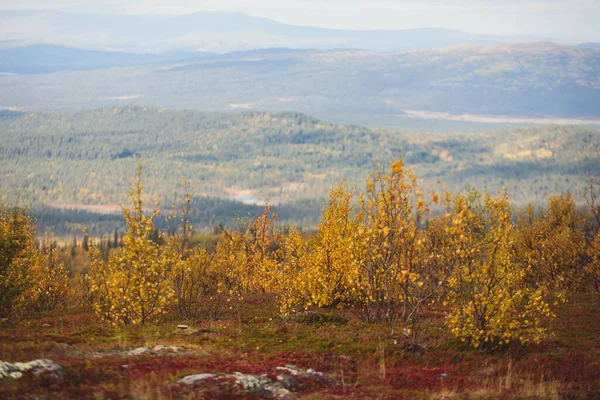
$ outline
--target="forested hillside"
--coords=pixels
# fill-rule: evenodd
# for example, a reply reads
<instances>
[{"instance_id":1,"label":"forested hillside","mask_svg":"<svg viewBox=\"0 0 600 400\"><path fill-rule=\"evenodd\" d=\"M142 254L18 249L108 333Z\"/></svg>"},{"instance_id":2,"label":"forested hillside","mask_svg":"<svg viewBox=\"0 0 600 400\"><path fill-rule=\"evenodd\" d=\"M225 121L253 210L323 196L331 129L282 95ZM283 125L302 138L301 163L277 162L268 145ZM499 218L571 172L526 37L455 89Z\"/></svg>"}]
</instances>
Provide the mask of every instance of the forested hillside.
<instances>
[{"instance_id":1,"label":"forested hillside","mask_svg":"<svg viewBox=\"0 0 600 400\"><path fill-rule=\"evenodd\" d=\"M267 195L280 208L285 220L302 225L313 225L322 200L332 185L343 179L361 189L367 174L375 165L402 155L408 166L422 178L424 187L445 186L456 192L468 185L493 191L507 187L512 201L519 204L544 202L550 196L567 192L578 196L594 176L598 182L600 170L600 132L591 129L568 127L535 127L504 129L474 134L450 135L417 133L330 124L298 113L265 113L253 112L226 114L133 107L125 107L70 113L45 112L32 114L4 113L0 121L0 200L17 205L48 206L118 214L127 194L126 190L137 162L135 156L142 157L150 199L159 201L167 208L183 198L182 179L188 180L196 198L198 223L205 226L211 225L213 215L229 220L239 211L242 215L258 210L225 199L259 205Z\"/></svg>"},{"instance_id":2,"label":"forested hillside","mask_svg":"<svg viewBox=\"0 0 600 400\"><path fill-rule=\"evenodd\" d=\"M600 50L563 46L551 43L525 43L493 46L458 46L434 50L382 53L358 50L331 51L281 49L259 50L201 57L179 62L166 59L162 65L103 69L91 71L66 71L49 74L0 76L0 106L29 109L78 109L111 106L115 104L143 104L158 107L199 109L213 111L247 110L282 111L292 110L318 116L329 121L377 124L383 120L407 115L407 111L445 112L453 115L470 114L500 117L579 118L598 124L600 96ZM38 67L43 68L45 63L40 59Z\"/></svg>"}]
</instances>

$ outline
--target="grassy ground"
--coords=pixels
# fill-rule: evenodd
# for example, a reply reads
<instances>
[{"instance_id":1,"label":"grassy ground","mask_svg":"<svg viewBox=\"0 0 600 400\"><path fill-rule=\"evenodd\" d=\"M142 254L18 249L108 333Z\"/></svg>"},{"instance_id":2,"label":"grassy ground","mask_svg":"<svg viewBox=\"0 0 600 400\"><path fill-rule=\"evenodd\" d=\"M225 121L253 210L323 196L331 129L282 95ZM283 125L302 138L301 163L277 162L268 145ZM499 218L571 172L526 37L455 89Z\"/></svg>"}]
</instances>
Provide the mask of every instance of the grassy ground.
<instances>
[{"instance_id":1,"label":"grassy ground","mask_svg":"<svg viewBox=\"0 0 600 400\"><path fill-rule=\"evenodd\" d=\"M258 297L249 299L220 321L189 322L189 326L200 330L193 335L177 334L176 326L179 322L174 315L168 315L159 323L151 326L114 328L100 324L91 315L80 310L71 310L51 315L34 315L9 327L0 328L0 360L12 362L48 357L64 367L64 379L42 376L0 380L0 398L165 399L194 398L253 398L236 389L210 380L200 386L188 386L175 383L183 376L201 373L231 373L236 372L272 375L276 367L292 364L305 369L312 368L328 375L332 379L299 379L299 385L294 389L296 397L308 399L346 399L422 398L426 399L551 398L600 399L600 298L596 295L576 296L558 311L558 317L552 324L551 334L542 344L525 347L516 345L485 351L471 349L453 338L446 332L439 310L427 310L422 346L407 346L385 325L367 325L360 322L348 311L324 311L286 320L279 318L271 301ZM149 353L139 356L126 355L127 351L140 346L153 346L158 344L179 346L185 350L175 353Z\"/></svg>"}]
</instances>

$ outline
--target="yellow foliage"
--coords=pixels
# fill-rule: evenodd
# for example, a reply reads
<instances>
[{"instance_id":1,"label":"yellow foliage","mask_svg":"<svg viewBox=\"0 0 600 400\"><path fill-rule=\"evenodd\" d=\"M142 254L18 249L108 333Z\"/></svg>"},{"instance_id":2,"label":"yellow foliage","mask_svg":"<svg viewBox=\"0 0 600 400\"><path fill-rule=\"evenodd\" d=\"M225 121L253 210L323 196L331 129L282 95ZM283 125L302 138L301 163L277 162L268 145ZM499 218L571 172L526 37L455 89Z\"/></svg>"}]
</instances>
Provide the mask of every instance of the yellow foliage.
<instances>
[{"instance_id":1,"label":"yellow foliage","mask_svg":"<svg viewBox=\"0 0 600 400\"><path fill-rule=\"evenodd\" d=\"M596 292L600 293L600 211L599 194L597 191L593 179L584 194L585 198L589 207L589 220L592 222L589 230L590 234L588 238L589 242L586 252L586 262L584 270L585 280Z\"/></svg>"},{"instance_id":2,"label":"yellow foliage","mask_svg":"<svg viewBox=\"0 0 600 400\"><path fill-rule=\"evenodd\" d=\"M479 193L471 189L466 196L459 195L454 198L451 223L448 227L452 246L456 251L453 257L454 271L449 281L449 294L450 310L447 316L447 322L452 332L461 339L469 341L474 347L490 342L506 343L517 340L524 344L530 342L539 342L545 333L541 319L552 315L549 305L545 298L545 288L532 289L525 285L525 271L515 262L513 249L514 231L511 220L511 210L505 193L500 193L496 199L485 193L481 202Z\"/></svg>"},{"instance_id":3,"label":"yellow foliage","mask_svg":"<svg viewBox=\"0 0 600 400\"><path fill-rule=\"evenodd\" d=\"M585 267L586 276L589 280L593 287L597 292L600 292L600 229L595 236L587 250L587 254L589 258L589 262Z\"/></svg>"},{"instance_id":4,"label":"yellow foliage","mask_svg":"<svg viewBox=\"0 0 600 400\"><path fill-rule=\"evenodd\" d=\"M48 237L43 244L41 251L37 252L29 269L28 274L28 279L30 283L27 288L20 296L19 300L20 306L24 311L31 312L49 311L66 305L70 292L70 286L69 275L63 263L59 262L59 251L53 245Z\"/></svg>"},{"instance_id":5,"label":"yellow foliage","mask_svg":"<svg viewBox=\"0 0 600 400\"><path fill-rule=\"evenodd\" d=\"M534 288L545 286L550 288L562 297L566 294L567 289L577 287L582 278L581 258L585 251L585 236L581 227L583 218L577 213L574 200L567 196L550 198L548 209L541 209L536 216L533 207L529 206L526 211L519 216L515 238L515 256L520 265L525 271L525 280L529 287Z\"/></svg>"},{"instance_id":6,"label":"yellow foliage","mask_svg":"<svg viewBox=\"0 0 600 400\"><path fill-rule=\"evenodd\" d=\"M311 296L310 275L306 270L306 266L311 265L309 261L309 251L307 242L300 233L293 229L284 238L280 251L278 268L274 271L274 275L278 277L280 284L273 289L278 293L278 301L280 306L280 310L283 315L294 313L308 309Z\"/></svg>"},{"instance_id":7,"label":"yellow foliage","mask_svg":"<svg viewBox=\"0 0 600 400\"><path fill-rule=\"evenodd\" d=\"M366 182L366 194L360 196L357 212L353 215L352 195L343 184L333 189L330 194L315 236L308 242L297 232L293 230L284 240L278 253L279 267L274 269L280 282L279 299L282 313L286 314L321 307L351 306L364 321L371 322L385 320L392 324L400 320L406 332L413 332L422 304L437 295L446 279L438 269L439 265L430 261L428 255L431 248L428 234L421 225L429 209L414 175L405 171L402 159L391 164L389 171L379 170L372 174Z\"/></svg>"},{"instance_id":8,"label":"yellow foliage","mask_svg":"<svg viewBox=\"0 0 600 400\"><path fill-rule=\"evenodd\" d=\"M182 285L177 294L181 318L191 319L202 318L218 319L222 314L227 303L232 300L236 281L229 270L217 262L221 258L216 253L210 254L204 249L195 249L187 259L179 264L182 271Z\"/></svg>"},{"instance_id":9,"label":"yellow foliage","mask_svg":"<svg viewBox=\"0 0 600 400\"><path fill-rule=\"evenodd\" d=\"M278 277L271 272L277 269L276 250L279 246L280 237L279 233L274 232L274 224L278 217L276 213L272 213L270 204L266 202L263 213L254 220L250 226L249 233L246 238L247 242L246 246L247 252L247 269L244 271L238 271L238 276L244 277L248 277L246 284L246 291L271 291L278 286Z\"/></svg>"},{"instance_id":10,"label":"yellow foliage","mask_svg":"<svg viewBox=\"0 0 600 400\"><path fill-rule=\"evenodd\" d=\"M157 208L149 217L144 214L142 197L141 166L137 170L135 188L131 190L130 196L133 203L133 209L123 208L123 215L127 228L123 241L124 246L110 253L107 261L102 260L99 250L95 247L90 250L90 266L87 277L93 310L103 319L115 324L133 324L149 322L165 312L174 297L173 280L172 275L180 258L172 246L161 246L150 238L154 230L153 219L160 213Z\"/></svg>"},{"instance_id":11,"label":"yellow foliage","mask_svg":"<svg viewBox=\"0 0 600 400\"><path fill-rule=\"evenodd\" d=\"M283 313L306 310L312 307L318 307L341 306L348 303L352 292L351 289L356 279L352 253L356 238L356 224L350 217L352 211L351 200L351 194L344 184L340 184L329 193L328 202L318 227L318 232L310 243L305 243L301 235L294 231L290 233L284 242L279 256L282 260L279 268L273 267L280 273L278 279L284 283L280 297L280 307Z\"/></svg>"},{"instance_id":12,"label":"yellow foliage","mask_svg":"<svg viewBox=\"0 0 600 400\"><path fill-rule=\"evenodd\" d=\"M3 203L0 203L0 321L11 316L15 310L20 294L30 286L29 269L37 262L38 254L35 245L35 227L26 210L16 208L9 211Z\"/></svg>"},{"instance_id":13,"label":"yellow foliage","mask_svg":"<svg viewBox=\"0 0 600 400\"><path fill-rule=\"evenodd\" d=\"M425 271L425 251L427 247L427 236L420 226L424 218L429 212L428 204L422 199L422 189L417 185L416 178L412 173L405 171L402 159L392 162L388 173L379 170L371 174L366 192L359 200L359 212L356 219L358 227L355 250L356 282L353 301L361 313L361 317L368 321L385 320L392 323L400 319L406 331L412 330L422 302L429 298L436 289L429 284L431 281Z\"/></svg>"}]
</instances>

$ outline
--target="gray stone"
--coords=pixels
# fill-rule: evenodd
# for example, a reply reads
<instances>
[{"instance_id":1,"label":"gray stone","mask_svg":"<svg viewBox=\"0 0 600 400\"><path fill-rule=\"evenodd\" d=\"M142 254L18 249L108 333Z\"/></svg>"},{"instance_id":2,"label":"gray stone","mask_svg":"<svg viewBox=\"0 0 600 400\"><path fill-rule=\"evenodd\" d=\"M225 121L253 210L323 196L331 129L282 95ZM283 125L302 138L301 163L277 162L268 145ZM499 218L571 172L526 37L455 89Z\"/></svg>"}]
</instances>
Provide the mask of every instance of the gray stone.
<instances>
[{"instance_id":1,"label":"gray stone","mask_svg":"<svg viewBox=\"0 0 600 400\"><path fill-rule=\"evenodd\" d=\"M57 378L63 378L63 368L54 361L46 359L39 359L24 363L20 362L15 363L11 363L0 361L0 379L9 377L14 379L18 379L24 376L25 373L32 373L35 377L43 373L48 373Z\"/></svg>"},{"instance_id":2,"label":"gray stone","mask_svg":"<svg viewBox=\"0 0 600 400\"><path fill-rule=\"evenodd\" d=\"M273 382L265 375L258 375L244 374L237 372L232 375L229 375L236 379L236 383L242 386L245 391L251 394L263 397L288 398L291 395L290 391L283 387Z\"/></svg>"},{"instance_id":3,"label":"gray stone","mask_svg":"<svg viewBox=\"0 0 600 400\"><path fill-rule=\"evenodd\" d=\"M152 352L158 353L163 352L171 352L178 353L183 351L184 349L180 347L171 345L171 346L160 345L156 345L152 348Z\"/></svg>"},{"instance_id":4,"label":"gray stone","mask_svg":"<svg viewBox=\"0 0 600 400\"><path fill-rule=\"evenodd\" d=\"M151 350L149 347L139 347L128 352L128 355L134 356L138 356L146 354L152 351Z\"/></svg>"},{"instance_id":5,"label":"gray stone","mask_svg":"<svg viewBox=\"0 0 600 400\"><path fill-rule=\"evenodd\" d=\"M279 382L274 382L265 375L260 375L244 374L236 371L234 374L227 374L221 375L205 373L187 376L179 380L178 383L189 384L197 383L209 378L219 379L220 378L232 378L236 381L233 384L240 386L245 392L253 395L266 398L276 398L283 399L291 397L291 392L283 386L283 384Z\"/></svg>"},{"instance_id":6,"label":"gray stone","mask_svg":"<svg viewBox=\"0 0 600 400\"><path fill-rule=\"evenodd\" d=\"M190 375L183 378L178 381L179 383L190 384L196 383L203 380L210 378L216 378L217 376L218 375L207 373L204 373L200 374Z\"/></svg>"},{"instance_id":7,"label":"gray stone","mask_svg":"<svg viewBox=\"0 0 600 400\"><path fill-rule=\"evenodd\" d=\"M284 367L276 367L275 370L277 371L281 371L286 372L294 376L299 375L300 375L304 372L302 370L295 366L291 365L287 365Z\"/></svg>"},{"instance_id":8,"label":"gray stone","mask_svg":"<svg viewBox=\"0 0 600 400\"><path fill-rule=\"evenodd\" d=\"M271 384L273 382L265 375L258 375L244 374L239 372L235 372L232 376L235 377L237 383L241 384L244 390L251 392L253 392L263 387L263 386Z\"/></svg>"},{"instance_id":9,"label":"gray stone","mask_svg":"<svg viewBox=\"0 0 600 400\"><path fill-rule=\"evenodd\" d=\"M293 376L289 375L278 375L276 380L280 381L284 388L291 391L297 390L299 386L299 382Z\"/></svg>"},{"instance_id":10,"label":"gray stone","mask_svg":"<svg viewBox=\"0 0 600 400\"><path fill-rule=\"evenodd\" d=\"M318 372L311 368L310 368L305 371L293 365L287 365L283 367L276 367L275 370L289 373L290 375L297 376L309 376L307 377L314 376L325 376L322 372Z\"/></svg>"}]
</instances>

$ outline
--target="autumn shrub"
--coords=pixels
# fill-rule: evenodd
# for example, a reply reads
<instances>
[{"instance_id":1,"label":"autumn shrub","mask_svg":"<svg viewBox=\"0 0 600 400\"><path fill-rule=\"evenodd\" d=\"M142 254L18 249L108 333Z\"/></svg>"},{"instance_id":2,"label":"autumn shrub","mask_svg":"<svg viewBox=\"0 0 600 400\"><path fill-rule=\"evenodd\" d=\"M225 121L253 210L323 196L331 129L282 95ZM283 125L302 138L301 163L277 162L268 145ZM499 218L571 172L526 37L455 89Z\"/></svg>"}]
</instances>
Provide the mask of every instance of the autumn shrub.
<instances>
[{"instance_id":1,"label":"autumn shrub","mask_svg":"<svg viewBox=\"0 0 600 400\"><path fill-rule=\"evenodd\" d=\"M404 170L404 163L400 160L391 164L389 173L382 169L373 173L368 181L366 195L361 195L357 205L352 204L352 193L342 184L332 190L318 226L318 231L310 241L306 241L294 230L285 238L280 254L281 280L284 284L280 296L280 306L283 313L305 311L311 308L330 307L351 307L361 319L369 323L385 321L394 326L400 322L405 333L414 339L415 328L422 308L427 301L437 297L448 276L443 267L429 256L436 253L431 246L430 236L424 225L425 218L429 213L429 206L413 174ZM438 201L437 195L433 194L431 201Z\"/></svg>"},{"instance_id":2,"label":"autumn shrub","mask_svg":"<svg viewBox=\"0 0 600 400\"><path fill-rule=\"evenodd\" d=\"M129 192L133 205L133 209L123 208L123 215L127 227L123 242L123 247L115 249L110 253L106 262L102 257L99 249L95 247L90 248L90 265L87 278L93 311L104 320L117 324L133 324L149 322L166 312L174 297L173 280L172 275L180 258L172 246L161 246L152 236L155 230L153 219L161 213L157 208L148 216L144 213L142 196L143 186L141 179L141 165L137 170L135 187Z\"/></svg>"},{"instance_id":3,"label":"autumn shrub","mask_svg":"<svg viewBox=\"0 0 600 400\"><path fill-rule=\"evenodd\" d=\"M275 224L278 219L278 215L272 211L270 203L266 202L262 213L255 218L249 223L244 236L247 255L247 263L244 270L237 271L238 276L246 280L243 289L244 292L273 292L278 286L278 281L279 277L272 272L277 270L278 256L278 251L280 247L282 236L280 232L275 228Z\"/></svg>"},{"instance_id":4,"label":"autumn shrub","mask_svg":"<svg viewBox=\"0 0 600 400\"><path fill-rule=\"evenodd\" d=\"M272 275L279 280L279 284L274 288L277 294L277 299L282 316L308 310L311 294L310 289L311 285L307 281L308 274L304 268L311 263L309 262L310 252L308 243L298 231L292 228L288 233L283 240L282 247L279 253L279 262L276 270L273 270Z\"/></svg>"},{"instance_id":5,"label":"autumn shrub","mask_svg":"<svg viewBox=\"0 0 600 400\"><path fill-rule=\"evenodd\" d=\"M591 183L584 193L585 198L589 207L589 215L588 219L590 223L588 225L587 235L588 241L585 255L584 280L588 287L600 294L600 208L599 193L592 179Z\"/></svg>"},{"instance_id":6,"label":"autumn shrub","mask_svg":"<svg viewBox=\"0 0 600 400\"><path fill-rule=\"evenodd\" d=\"M596 292L600 292L600 229L591 242L586 251L588 257L588 261L585 267L586 278L591 286Z\"/></svg>"},{"instance_id":7,"label":"autumn shrub","mask_svg":"<svg viewBox=\"0 0 600 400\"><path fill-rule=\"evenodd\" d=\"M429 258L432 250L424 221L430 215L429 202L439 200L433 192L430 201L426 201L422 188L418 185L416 176L406 169L401 159L391 164L387 172L383 169L373 172L367 182L366 193L359 198L359 212L356 219L358 227L355 258L357 266L354 305L363 319L368 322L385 321L392 324L400 323L406 335L414 335L420 311L424 303L436 295L445 280L441 270L436 270L437 264L430 262Z\"/></svg>"},{"instance_id":8,"label":"autumn shrub","mask_svg":"<svg viewBox=\"0 0 600 400\"><path fill-rule=\"evenodd\" d=\"M28 272L28 284L26 288L19 297L19 308L24 312L44 312L53 310L64 307L67 305L71 292L69 273L62 262L60 262L60 251L52 242L50 238L46 238L43 242L40 250L36 252L32 262L29 267Z\"/></svg>"},{"instance_id":9,"label":"autumn shrub","mask_svg":"<svg viewBox=\"0 0 600 400\"><path fill-rule=\"evenodd\" d=\"M219 319L223 314L227 305L233 299L233 293L227 282L231 281L226 270L215 264L215 254L210 254L204 249L195 249L191 255L181 265L182 271L181 286L177 293L179 314L182 319Z\"/></svg>"},{"instance_id":10,"label":"autumn shrub","mask_svg":"<svg viewBox=\"0 0 600 400\"><path fill-rule=\"evenodd\" d=\"M583 216L577 210L573 199L565 195L551 198L547 209L541 208L538 213L534 213L533 206L528 206L526 210L520 213L515 232L515 256L516 260L525 272L525 283L532 288L546 287L560 299L564 298L568 290L574 290L581 285L584 273L582 262L586 244L584 232L582 228Z\"/></svg>"},{"instance_id":11,"label":"autumn shrub","mask_svg":"<svg viewBox=\"0 0 600 400\"><path fill-rule=\"evenodd\" d=\"M178 257L173 275L175 295L177 302L177 309L180 319L198 319L203 313L206 318L209 314L216 315L221 308L217 305L219 301L209 301L209 306L206 310L204 299L208 297L212 300L219 293L218 284L219 279L215 277L213 258L205 249L198 247L192 249L190 244L193 233L193 227L189 222L190 215L193 211L191 206L193 197L189 190L187 181L183 181L186 194L182 209L171 212L170 219L175 219L179 213L179 228L173 228L167 244L178 253Z\"/></svg>"},{"instance_id":12,"label":"autumn shrub","mask_svg":"<svg viewBox=\"0 0 600 400\"><path fill-rule=\"evenodd\" d=\"M27 289L30 281L28 273L30 268L37 260L37 253L35 243L35 226L26 210L19 208L8 209L4 204L0 203L0 322L10 316L15 310L17 300L23 291Z\"/></svg>"},{"instance_id":13,"label":"autumn shrub","mask_svg":"<svg viewBox=\"0 0 600 400\"><path fill-rule=\"evenodd\" d=\"M222 317L225 312L233 308L235 303L242 300L248 291L247 281L254 280L254 277L240 275L240 271L245 270L247 266L246 242L242 234L237 231L224 231L219 234L215 250L211 252L205 249L199 248L194 249L188 258L179 264L182 271L182 283L177 295L180 313L181 317L189 319L209 319L216 320Z\"/></svg>"},{"instance_id":14,"label":"autumn shrub","mask_svg":"<svg viewBox=\"0 0 600 400\"><path fill-rule=\"evenodd\" d=\"M545 332L543 319L552 315L551 307L545 299L546 287L530 288L525 284L526 272L515 260L513 243L515 232L511 221L512 215L506 193L501 193L495 198L486 193L482 196L472 188L466 195L455 195L452 205L451 216L453 258L456 267L449 281L449 298L450 310L447 316L448 326L456 336L476 346L519 341L524 344L541 340Z\"/></svg>"},{"instance_id":15,"label":"autumn shrub","mask_svg":"<svg viewBox=\"0 0 600 400\"><path fill-rule=\"evenodd\" d=\"M349 304L353 299L357 277L353 250L356 246L357 234L357 226L352 216L351 194L343 183L330 191L327 203L318 226L317 234L307 243L297 231L291 231L285 241L279 254L280 266L277 270L281 272L279 279L282 283L280 298L280 308L284 314L290 312L305 311L313 307L335 307Z\"/></svg>"},{"instance_id":16,"label":"autumn shrub","mask_svg":"<svg viewBox=\"0 0 600 400\"><path fill-rule=\"evenodd\" d=\"M196 248L183 257L177 268L176 281L176 290L180 314L186 318L202 318L219 319L227 309L233 309L235 301L241 301L248 293L275 293L281 286L280 276L276 273L279 266L276 257L282 236L273 227L278 215L272 213L270 205L266 203L262 214L251 220L247 218L238 218L239 225L237 229L228 229L218 225L213 249Z\"/></svg>"}]
</instances>

